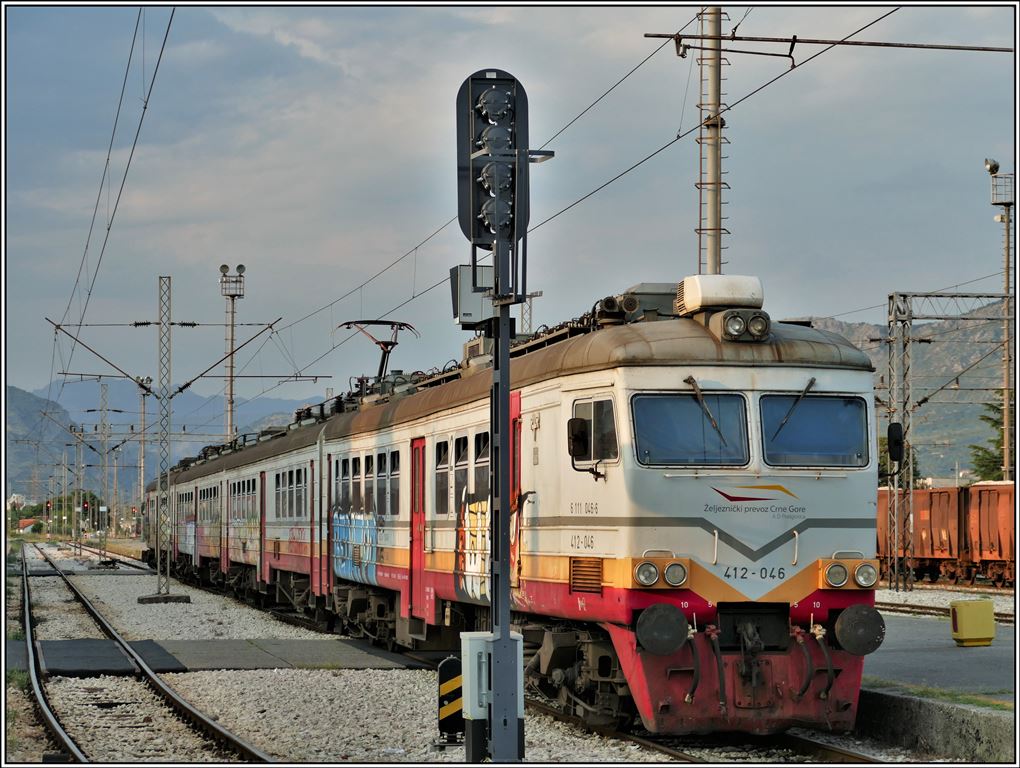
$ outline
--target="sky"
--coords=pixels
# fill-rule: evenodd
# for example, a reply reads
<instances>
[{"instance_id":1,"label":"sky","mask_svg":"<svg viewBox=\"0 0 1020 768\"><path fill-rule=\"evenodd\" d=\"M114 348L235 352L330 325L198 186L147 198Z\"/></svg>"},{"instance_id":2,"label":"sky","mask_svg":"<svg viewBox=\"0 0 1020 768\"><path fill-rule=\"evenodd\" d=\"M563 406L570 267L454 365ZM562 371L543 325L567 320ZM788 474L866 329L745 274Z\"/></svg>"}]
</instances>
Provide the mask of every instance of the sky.
<instances>
[{"instance_id":1,"label":"sky","mask_svg":"<svg viewBox=\"0 0 1020 768\"><path fill-rule=\"evenodd\" d=\"M110 373L111 368L46 322L85 323L80 339L133 376L158 376L156 328L123 325L158 320L158 276L172 276L172 320L219 324L173 330L173 381L191 379L225 354L218 266L245 264L245 296L237 304L238 323L280 323L237 354L237 396L323 400L328 387L341 394L356 375L376 373L379 352L369 339L336 326L379 316L411 323L421 335L401 334L389 367L409 371L442 368L472 335L453 324L447 276L452 265L469 262L470 248L456 221L427 239L457 214L455 98L462 81L477 70L495 67L511 72L528 91L531 145L555 151L555 159L532 168L528 288L544 292L533 307L533 326L553 325L586 312L600 298L642 282L675 282L698 271L698 149L692 133L556 218L550 218L697 124L699 77L694 55L679 59L672 43L643 36L683 29L699 10L694 6L480 6L360 7L177 6L167 35L169 8L90 7L4 6L4 212L5 382L34 391L65 372ZM885 324L887 295L894 291L1002 291L1002 226L994 222L985 157L998 158L1005 173L1015 170L1016 57L1011 53L836 47L805 63L821 46L796 45L797 68L727 112L725 273L759 275L772 318L816 316ZM860 40L1015 47L1016 7L904 7L855 36ZM723 28L751 36L842 38L887 13L893 6L786 6L729 7ZM788 59L728 53L724 101L732 104L790 68ZM545 147L547 141L652 53L651 58ZM199 380L193 390L212 399L223 392L222 378ZM742 42L740 49L786 53L786 47ZM324 378L279 384L297 370ZM238 344L260 330L248 324L237 329Z\"/></svg>"}]
</instances>

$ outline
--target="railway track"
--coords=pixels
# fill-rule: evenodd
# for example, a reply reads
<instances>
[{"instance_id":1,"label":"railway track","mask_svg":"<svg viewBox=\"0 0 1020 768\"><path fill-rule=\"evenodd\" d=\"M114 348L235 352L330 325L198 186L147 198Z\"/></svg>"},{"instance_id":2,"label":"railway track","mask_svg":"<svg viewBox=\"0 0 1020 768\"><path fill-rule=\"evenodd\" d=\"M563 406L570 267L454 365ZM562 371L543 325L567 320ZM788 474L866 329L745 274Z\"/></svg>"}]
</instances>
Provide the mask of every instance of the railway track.
<instances>
[{"instance_id":1,"label":"railway track","mask_svg":"<svg viewBox=\"0 0 1020 768\"><path fill-rule=\"evenodd\" d=\"M44 681L39 660L35 653L28 558L22 553L22 572L24 585L23 616L31 682L44 723L55 738L65 760L79 762L137 762L164 761L169 757L175 762L238 760L249 762L272 762L268 755L206 716L170 688L102 616L42 549L34 545L42 558L51 565L67 587L101 629L132 661L142 678L53 678ZM169 755L159 754L160 748L173 750Z\"/></svg>"},{"instance_id":2,"label":"railway track","mask_svg":"<svg viewBox=\"0 0 1020 768\"><path fill-rule=\"evenodd\" d=\"M875 607L884 613L938 617L948 619L951 615L951 607L913 605L896 603L876 602ZM994 619L996 623L1007 625L1015 625L1015 614L1001 612L994 612Z\"/></svg>"},{"instance_id":3,"label":"railway track","mask_svg":"<svg viewBox=\"0 0 1020 768\"><path fill-rule=\"evenodd\" d=\"M139 560L128 558L124 555L114 556L121 553L113 553L108 549L104 552L96 548L85 545L81 545L81 549L99 555L101 554L105 556L106 560L125 565L138 570L151 571L148 565Z\"/></svg>"},{"instance_id":4,"label":"railway track","mask_svg":"<svg viewBox=\"0 0 1020 768\"><path fill-rule=\"evenodd\" d=\"M786 733L767 736L756 736L744 734L730 734L719 736L669 736L638 732L633 733L611 729L598 729L599 734L648 748L678 761L697 763L718 761L718 752L725 752L738 762L812 762L844 764L882 762L877 758L848 750L803 736ZM556 708L538 699L526 697L525 707L583 728L579 719L564 715Z\"/></svg>"},{"instance_id":5,"label":"railway track","mask_svg":"<svg viewBox=\"0 0 1020 768\"><path fill-rule=\"evenodd\" d=\"M936 583L914 581L911 586L912 590L922 591L931 590L962 593L967 594L985 594L1001 596L1013 596L1016 590L1012 587L1002 587L954 584L947 582L934 582ZM883 580L877 586L882 589L891 589L888 582Z\"/></svg>"}]
</instances>

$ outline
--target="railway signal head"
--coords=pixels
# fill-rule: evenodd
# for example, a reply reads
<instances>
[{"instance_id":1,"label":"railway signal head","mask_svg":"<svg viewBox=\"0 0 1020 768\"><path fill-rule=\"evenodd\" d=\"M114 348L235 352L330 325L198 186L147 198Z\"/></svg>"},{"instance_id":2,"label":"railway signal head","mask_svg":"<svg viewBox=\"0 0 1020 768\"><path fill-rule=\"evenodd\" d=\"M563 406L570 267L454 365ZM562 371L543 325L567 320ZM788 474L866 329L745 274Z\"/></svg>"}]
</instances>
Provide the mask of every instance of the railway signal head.
<instances>
[{"instance_id":1,"label":"railway signal head","mask_svg":"<svg viewBox=\"0 0 1020 768\"><path fill-rule=\"evenodd\" d=\"M528 174L527 97L523 87L512 75L501 70L479 70L466 79L458 92L456 105L457 113L458 211L462 232L474 246L491 251L496 236L515 242L523 237L529 218Z\"/></svg>"}]
</instances>

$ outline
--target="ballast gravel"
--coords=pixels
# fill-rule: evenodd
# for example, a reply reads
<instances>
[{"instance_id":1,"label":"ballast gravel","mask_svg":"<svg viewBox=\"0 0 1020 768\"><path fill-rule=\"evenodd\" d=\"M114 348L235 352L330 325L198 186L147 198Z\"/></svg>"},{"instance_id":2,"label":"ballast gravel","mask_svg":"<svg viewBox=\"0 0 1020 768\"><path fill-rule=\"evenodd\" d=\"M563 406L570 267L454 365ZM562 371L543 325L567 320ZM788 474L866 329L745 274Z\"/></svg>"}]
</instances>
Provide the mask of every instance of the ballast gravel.
<instances>
[{"instance_id":1,"label":"ballast gravel","mask_svg":"<svg viewBox=\"0 0 1020 768\"><path fill-rule=\"evenodd\" d=\"M236 672L201 672L164 675L170 685L225 727L252 742L281 762L464 762L463 746L440 751L429 748L439 737L437 725L437 673L427 670L259 670ZM527 713L525 727L525 760L551 763L584 761L607 762L654 762L666 759L661 753L613 739L585 733L540 714Z\"/></svg>"},{"instance_id":2,"label":"ballast gravel","mask_svg":"<svg viewBox=\"0 0 1020 768\"><path fill-rule=\"evenodd\" d=\"M101 676L83 679L57 677L47 681L47 694L63 725L78 746L92 761L111 763L166 763L219 762L225 757L218 747L183 723L143 682L130 677Z\"/></svg>"},{"instance_id":3,"label":"ballast gravel","mask_svg":"<svg viewBox=\"0 0 1020 768\"><path fill-rule=\"evenodd\" d=\"M78 602L62 580L57 577L31 578L29 586L32 602L32 613L34 622L33 633L36 640L90 639L106 639L104 635L94 620Z\"/></svg>"},{"instance_id":4,"label":"ballast gravel","mask_svg":"<svg viewBox=\"0 0 1020 768\"><path fill-rule=\"evenodd\" d=\"M995 612L1006 613L1015 616L1015 596L1013 591L1000 594L984 594L945 590L934 588L918 589L897 591L888 589L878 589L875 593L875 600L879 603L891 603L903 605L949 608L952 601L963 600L992 599Z\"/></svg>"},{"instance_id":5,"label":"ballast gravel","mask_svg":"<svg viewBox=\"0 0 1020 768\"><path fill-rule=\"evenodd\" d=\"M138 597L155 594L157 586L155 575L106 575L100 576L72 575L71 580L115 627L125 640L278 639L322 639L325 635L300 627L292 626L275 619L269 614L227 598L191 588L171 579L170 590L171 594L187 594L190 598L190 603L138 603Z\"/></svg>"}]
</instances>

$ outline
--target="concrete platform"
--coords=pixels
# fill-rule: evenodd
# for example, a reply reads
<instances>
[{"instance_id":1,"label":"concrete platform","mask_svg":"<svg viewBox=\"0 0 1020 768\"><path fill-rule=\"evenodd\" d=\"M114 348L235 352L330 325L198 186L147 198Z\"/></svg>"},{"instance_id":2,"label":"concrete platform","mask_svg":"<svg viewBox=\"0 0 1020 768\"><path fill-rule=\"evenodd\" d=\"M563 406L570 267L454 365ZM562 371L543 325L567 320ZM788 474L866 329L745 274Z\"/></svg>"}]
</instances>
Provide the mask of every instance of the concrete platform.
<instances>
[{"instance_id":1,"label":"concrete platform","mask_svg":"<svg viewBox=\"0 0 1020 768\"><path fill-rule=\"evenodd\" d=\"M49 676L88 677L103 675L132 675L138 672L136 665L120 648L114 641L101 639L63 640L36 641L35 647L43 674Z\"/></svg>"},{"instance_id":2,"label":"concrete platform","mask_svg":"<svg viewBox=\"0 0 1020 768\"><path fill-rule=\"evenodd\" d=\"M253 640L133 641L129 644L156 673L214 670L293 669L408 669L427 668L423 663L373 647L362 641L337 639L293 640L265 639ZM132 675L138 671L133 661L110 640L80 639L53 641L36 641L36 648L44 674L77 677L105 675ZM27 656L23 641L7 640L8 665L25 670Z\"/></svg>"},{"instance_id":3,"label":"concrete platform","mask_svg":"<svg viewBox=\"0 0 1020 768\"><path fill-rule=\"evenodd\" d=\"M985 647L960 647L953 642L949 619L885 615L887 634L882 646L865 660L863 686L859 704L856 730L859 734L936 756L970 762L1001 762L1016 764L1016 717L1014 709L1016 676L1015 627L997 624L993 644Z\"/></svg>"},{"instance_id":4,"label":"concrete platform","mask_svg":"<svg viewBox=\"0 0 1020 768\"><path fill-rule=\"evenodd\" d=\"M25 640L21 639L18 640L7 638L5 646L5 665L7 669L23 671L27 671L27 652Z\"/></svg>"},{"instance_id":5,"label":"concrete platform","mask_svg":"<svg viewBox=\"0 0 1020 768\"><path fill-rule=\"evenodd\" d=\"M276 639L228 640L158 641L158 645L186 667L187 671L235 669L386 669L425 668L424 664L373 647L360 641L335 638L319 640L280 640Z\"/></svg>"}]
</instances>

